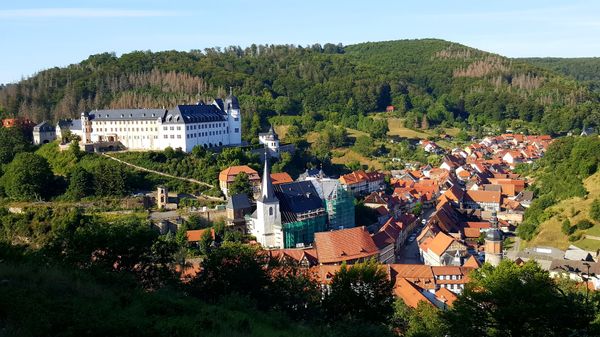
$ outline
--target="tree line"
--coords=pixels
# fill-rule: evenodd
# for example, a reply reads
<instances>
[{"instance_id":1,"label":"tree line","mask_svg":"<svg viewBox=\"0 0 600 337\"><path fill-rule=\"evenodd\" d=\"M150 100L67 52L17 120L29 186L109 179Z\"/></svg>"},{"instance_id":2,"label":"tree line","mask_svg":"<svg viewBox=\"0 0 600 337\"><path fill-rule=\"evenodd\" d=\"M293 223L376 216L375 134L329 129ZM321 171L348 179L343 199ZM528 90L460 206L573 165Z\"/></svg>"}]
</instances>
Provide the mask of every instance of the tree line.
<instances>
[{"instance_id":1,"label":"tree line","mask_svg":"<svg viewBox=\"0 0 600 337\"><path fill-rule=\"evenodd\" d=\"M168 107L178 103L193 103L225 96L232 86L242 105L245 139L250 140L256 136L250 130L255 119L264 122L270 116L300 116L317 121L319 115L340 125L357 125L361 116L373 111L384 111L388 105L394 105L398 114L418 123L453 125L465 128L518 119L538 125L544 132L557 133L598 124L598 95L574 80L563 77L554 72L442 40L402 40L345 46L329 44L304 47L291 45L254 45L244 49L237 47L207 49L203 51L131 52L118 57L110 53L98 54L70 67L48 69L18 83L6 85L0 89L0 104L7 113L30 117L37 121L77 116L83 110L117 107Z\"/></svg>"},{"instance_id":2,"label":"tree line","mask_svg":"<svg viewBox=\"0 0 600 337\"><path fill-rule=\"evenodd\" d=\"M327 286L321 285L311 271L290 260L273 259L256 247L229 239L206 247L201 270L182 277L181 244L173 234L159 235L145 220L131 217L109 222L85 213L77 208L31 210L23 214L11 214L1 208L0 273L5 281L0 290L0 311L5 313L2 324L4 331L14 336L140 335L153 336L176 335L222 335L236 331L249 335L302 335L362 336L366 335L389 336L593 336L598 334L598 294L589 293L565 279L554 280L533 261L520 266L510 261L504 261L497 267L486 265L472 273L464 291L449 309L443 310L423 302L413 309L392 295L393 284L384 267L373 260L342 266L330 278ZM41 315L36 325L28 324L34 315ZM251 318L239 312L252 313ZM224 314L215 316L215 310ZM30 226L29 230L18 226Z\"/></svg>"}]
</instances>

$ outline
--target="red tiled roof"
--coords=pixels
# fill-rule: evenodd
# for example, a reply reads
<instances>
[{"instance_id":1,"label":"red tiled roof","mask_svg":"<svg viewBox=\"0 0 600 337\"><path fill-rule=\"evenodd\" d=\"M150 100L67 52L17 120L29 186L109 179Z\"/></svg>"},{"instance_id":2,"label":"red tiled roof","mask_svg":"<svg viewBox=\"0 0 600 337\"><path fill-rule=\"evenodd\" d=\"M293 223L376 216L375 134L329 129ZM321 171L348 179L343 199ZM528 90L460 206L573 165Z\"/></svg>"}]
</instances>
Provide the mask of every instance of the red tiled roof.
<instances>
[{"instance_id":1,"label":"red tiled roof","mask_svg":"<svg viewBox=\"0 0 600 337\"><path fill-rule=\"evenodd\" d=\"M344 261L353 260L378 255L378 248L375 244L372 238L364 226L352 228L326 232L315 233L315 246L318 258L320 263L340 263Z\"/></svg>"},{"instance_id":2,"label":"red tiled roof","mask_svg":"<svg viewBox=\"0 0 600 337\"><path fill-rule=\"evenodd\" d=\"M285 172L280 172L282 173L271 173L270 175L272 182L273 186L274 185L293 182L292 178L289 174Z\"/></svg>"},{"instance_id":3,"label":"red tiled roof","mask_svg":"<svg viewBox=\"0 0 600 337\"><path fill-rule=\"evenodd\" d=\"M203 233L210 229L201 229L199 230L190 230L186 231L187 241L190 242L197 242L201 240ZM213 240L214 240L215 236L215 232L213 228L210 228L211 235Z\"/></svg>"},{"instance_id":4,"label":"red tiled roof","mask_svg":"<svg viewBox=\"0 0 600 337\"><path fill-rule=\"evenodd\" d=\"M330 284L333 277L340 269L342 265L316 265L318 266L310 267L310 271L320 284Z\"/></svg>"},{"instance_id":5,"label":"red tiled roof","mask_svg":"<svg viewBox=\"0 0 600 337\"><path fill-rule=\"evenodd\" d=\"M428 249L432 251L434 253L439 256L443 255L443 254L454 241L454 238L453 238L442 232L439 232L431 241L428 245Z\"/></svg>"},{"instance_id":6,"label":"red tiled roof","mask_svg":"<svg viewBox=\"0 0 600 337\"><path fill-rule=\"evenodd\" d=\"M219 177L219 181L224 181L231 182L239 173L243 172L248 175L250 180L256 180L256 179L260 180L260 177L257 172L253 169L246 165L240 166L232 166L227 168L220 172Z\"/></svg>"},{"instance_id":7,"label":"red tiled roof","mask_svg":"<svg viewBox=\"0 0 600 337\"><path fill-rule=\"evenodd\" d=\"M481 263L472 255L464 262L463 267L468 267L476 269L480 267L481 265Z\"/></svg>"},{"instance_id":8,"label":"red tiled roof","mask_svg":"<svg viewBox=\"0 0 600 337\"><path fill-rule=\"evenodd\" d=\"M451 305L459 298L454 293L446 288L441 288L435 292L435 296L449 306L453 306Z\"/></svg>"},{"instance_id":9,"label":"red tiled roof","mask_svg":"<svg viewBox=\"0 0 600 337\"><path fill-rule=\"evenodd\" d=\"M396 282L393 290L395 295L403 300L406 305L411 307L416 308L420 302L424 302L433 305L423 294L421 289L409 281L404 278L396 278Z\"/></svg>"},{"instance_id":10,"label":"red tiled roof","mask_svg":"<svg viewBox=\"0 0 600 337\"><path fill-rule=\"evenodd\" d=\"M471 190L466 191L466 196L473 201L477 203L500 203L501 199L501 191L491 191Z\"/></svg>"}]
</instances>

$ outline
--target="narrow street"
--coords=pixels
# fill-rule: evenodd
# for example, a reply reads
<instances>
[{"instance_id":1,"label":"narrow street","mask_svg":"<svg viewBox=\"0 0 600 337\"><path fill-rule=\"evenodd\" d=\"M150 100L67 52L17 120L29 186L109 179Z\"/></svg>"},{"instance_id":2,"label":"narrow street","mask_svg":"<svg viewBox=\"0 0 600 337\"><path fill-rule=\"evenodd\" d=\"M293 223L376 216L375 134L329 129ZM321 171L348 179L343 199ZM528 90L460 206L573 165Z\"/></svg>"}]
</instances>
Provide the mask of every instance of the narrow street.
<instances>
[{"instance_id":1,"label":"narrow street","mask_svg":"<svg viewBox=\"0 0 600 337\"><path fill-rule=\"evenodd\" d=\"M396 263L405 264L422 264L419 254L418 244L416 239L411 242L407 239L405 245L402 249L400 253L396 257ZM407 236L413 235L418 236L422 227L421 219L426 219L428 220L435 210L435 207L431 207L425 211L419 221L419 224L413 233Z\"/></svg>"}]
</instances>

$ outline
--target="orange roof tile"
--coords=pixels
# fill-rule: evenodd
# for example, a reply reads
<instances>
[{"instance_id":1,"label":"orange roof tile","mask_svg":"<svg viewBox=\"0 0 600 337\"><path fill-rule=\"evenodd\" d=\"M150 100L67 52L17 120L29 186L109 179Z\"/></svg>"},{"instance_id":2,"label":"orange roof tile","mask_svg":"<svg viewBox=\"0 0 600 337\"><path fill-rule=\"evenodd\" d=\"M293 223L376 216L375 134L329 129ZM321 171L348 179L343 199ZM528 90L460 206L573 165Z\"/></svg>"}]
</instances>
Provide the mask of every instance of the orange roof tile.
<instances>
[{"instance_id":1,"label":"orange roof tile","mask_svg":"<svg viewBox=\"0 0 600 337\"><path fill-rule=\"evenodd\" d=\"M330 284L333 277L340 269L342 265L316 265L318 266L310 267L310 271L320 284Z\"/></svg>"},{"instance_id":2,"label":"orange roof tile","mask_svg":"<svg viewBox=\"0 0 600 337\"><path fill-rule=\"evenodd\" d=\"M481 265L481 263L472 255L464 262L463 266L466 267L470 267L476 269L480 267Z\"/></svg>"},{"instance_id":3,"label":"orange roof tile","mask_svg":"<svg viewBox=\"0 0 600 337\"><path fill-rule=\"evenodd\" d=\"M430 250L437 255L440 256L443 254L454 241L454 238L453 238L442 232L439 232L431 241L428 246L429 251Z\"/></svg>"},{"instance_id":4,"label":"orange roof tile","mask_svg":"<svg viewBox=\"0 0 600 337\"><path fill-rule=\"evenodd\" d=\"M243 172L248 175L250 180L261 179L257 172L253 169L246 165L241 166L232 166L227 168L220 172L219 177L219 181L224 181L231 182L239 173Z\"/></svg>"},{"instance_id":5,"label":"orange roof tile","mask_svg":"<svg viewBox=\"0 0 600 337\"><path fill-rule=\"evenodd\" d=\"M451 305L459 298L454 293L446 288L441 288L435 292L435 296L449 306L453 306Z\"/></svg>"},{"instance_id":6,"label":"orange roof tile","mask_svg":"<svg viewBox=\"0 0 600 337\"><path fill-rule=\"evenodd\" d=\"M375 244L371 236L364 226L327 232L323 232L315 233L315 246L318 258L320 263L339 263L346 261L375 256L378 254L378 248Z\"/></svg>"},{"instance_id":7,"label":"orange roof tile","mask_svg":"<svg viewBox=\"0 0 600 337\"><path fill-rule=\"evenodd\" d=\"M415 308L418 306L419 302L423 302L427 303L432 304L423 294L420 288L416 286L412 283L404 278L397 278L394 288L394 294L403 300L406 305Z\"/></svg>"},{"instance_id":8,"label":"orange roof tile","mask_svg":"<svg viewBox=\"0 0 600 337\"><path fill-rule=\"evenodd\" d=\"M273 186L274 185L293 182L292 178L289 174L285 172L280 172L282 173L271 173L270 175L272 182Z\"/></svg>"},{"instance_id":9,"label":"orange roof tile","mask_svg":"<svg viewBox=\"0 0 600 337\"><path fill-rule=\"evenodd\" d=\"M201 240L203 233L210 229L206 229L194 230L190 230L186 231L187 241L190 242L197 242ZM215 236L215 232L213 228L210 228L211 235L213 240L214 240Z\"/></svg>"},{"instance_id":10,"label":"orange roof tile","mask_svg":"<svg viewBox=\"0 0 600 337\"><path fill-rule=\"evenodd\" d=\"M495 191L473 190L469 190L466 192L466 196L476 203L500 203L501 199L501 191Z\"/></svg>"},{"instance_id":11,"label":"orange roof tile","mask_svg":"<svg viewBox=\"0 0 600 337\"><path fill-rule=\"evenodd\" d=\"M481 232L479 228L472 228L465 227L463 230L464 236L469 239L478 238L481 234Z\"/></svg>"}]
</instances>

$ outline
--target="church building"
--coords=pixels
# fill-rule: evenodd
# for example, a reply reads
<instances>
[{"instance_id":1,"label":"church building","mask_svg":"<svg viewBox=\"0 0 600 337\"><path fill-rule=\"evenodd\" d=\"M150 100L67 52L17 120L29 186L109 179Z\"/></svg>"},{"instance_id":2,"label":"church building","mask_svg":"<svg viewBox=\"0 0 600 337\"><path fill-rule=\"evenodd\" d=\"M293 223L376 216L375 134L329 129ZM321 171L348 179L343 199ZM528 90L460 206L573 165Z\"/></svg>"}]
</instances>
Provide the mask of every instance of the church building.
<instances>
[{"instance_id":1,"label":"church building","mask_svg":"<svg viewBox=\"0 0 600 337\"><path fill-rule=\"evenodd\" d=\"M265 163L262 181L261 195L257 200L257 209L248 220L248 231L255 236L258 242L265 248L288 248L305 247L313 244L315 233L327 230L327 223L328 215L324 203L314 185L311 181L298 181L273 185L268 166L268 156L265 155Z\"/></svg>"}]
</instances>

